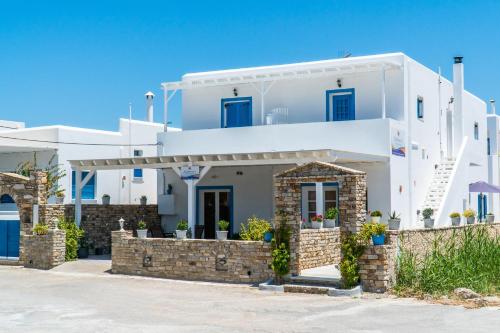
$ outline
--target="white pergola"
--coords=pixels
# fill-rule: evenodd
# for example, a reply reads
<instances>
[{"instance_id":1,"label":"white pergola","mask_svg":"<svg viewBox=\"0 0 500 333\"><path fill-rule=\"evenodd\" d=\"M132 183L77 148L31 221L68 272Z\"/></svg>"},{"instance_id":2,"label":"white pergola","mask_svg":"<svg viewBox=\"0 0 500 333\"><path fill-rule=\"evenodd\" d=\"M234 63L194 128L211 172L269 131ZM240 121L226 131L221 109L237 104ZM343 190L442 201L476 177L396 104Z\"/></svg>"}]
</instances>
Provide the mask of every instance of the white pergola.
<instances>
[{"instance_id":1,"label":"white pergola","mask_svg":"<svg viewBox=\"0 0 500 333\"><path fill-rule=\"evenodd\" d=\"M194 231L196 211L196 184L207 174L211 167L224 166L250 166L280 164L302 164L314 161L333 162L337 160L338 156L331 150L300 150L298 151L270 152L203 155L179 155L173 156L139 157L108 159L74 160L69 161L75 173L75 221L78 226L81 221L82 189L96 172L98 170L136 169L134 168L151 169L163 169L170 168L181 178L181 167L197 165L201 167L199 178L195 179L184 179L188 189L188 224ZM89 172L82 180L82 171Z\"/></svg>"}]
</instances>

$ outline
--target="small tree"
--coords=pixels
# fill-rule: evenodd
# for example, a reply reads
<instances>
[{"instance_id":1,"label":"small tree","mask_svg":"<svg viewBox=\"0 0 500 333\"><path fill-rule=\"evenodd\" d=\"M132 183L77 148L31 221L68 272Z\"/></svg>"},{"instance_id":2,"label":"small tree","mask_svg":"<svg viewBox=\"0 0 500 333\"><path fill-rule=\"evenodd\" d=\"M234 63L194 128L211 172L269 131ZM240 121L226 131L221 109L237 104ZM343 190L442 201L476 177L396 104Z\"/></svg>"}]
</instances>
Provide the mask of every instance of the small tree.
<instances>
[{"instance_id":1,"label":"small tree","mask_svg":"<svg viewBox=\"0 0 500 333\"><path fill-rule=\"evenodd\" d=\"M29 177L35 170L40 170L46 173L47 177L46 189L47 197L57 196L61 196L64 194L64 190L60 188L59 184L59 180L66 176L65 170L58 164L54 163L57 154L53 154L45 168L39 169L37 162L37 156L36 151L33 155L33 161L30 160L19 163L16 169L16 173L24 176Z\"/></svg>"}]
</instances>

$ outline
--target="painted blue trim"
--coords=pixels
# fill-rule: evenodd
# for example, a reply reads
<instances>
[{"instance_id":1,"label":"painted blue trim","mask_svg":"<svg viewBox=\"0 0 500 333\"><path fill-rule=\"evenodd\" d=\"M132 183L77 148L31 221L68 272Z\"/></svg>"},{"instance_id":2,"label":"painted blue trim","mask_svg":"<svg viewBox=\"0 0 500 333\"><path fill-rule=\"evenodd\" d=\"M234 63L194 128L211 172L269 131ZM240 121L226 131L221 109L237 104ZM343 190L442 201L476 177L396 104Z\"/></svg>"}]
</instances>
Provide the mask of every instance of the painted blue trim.
<instances>
[{"instance_id":1,"label":"painted blue trim","mask_svg":"<svg viewBox=\"0 0 500 333\"><path fill-rule=\"evenodd\" d=\"M211 185L209 186L196 186L196 225L199 225L199 209L200 205L199 194L201 190L229 190L230 196L229 194L230 217L229 236L233 236L234 224L234 189L233 185ZM219 221L215 221L216 224Z\"/></svg>"},{"instance_id":2,"label":"painted blue trim","mask_svg":"<svg viewBox=\"0 0 500 333\"><path fill-rule=\"evenodd\" d=\"M234 102L247 101L249 102L250 116L250 122L249 126L253 126L253 113L252 98L251 96L249 97L243 97L225 98L221 99L221 128L225 128L224 124L225 122L225 111L224 107L225 103L230 102Z\"/></svg>"},{"instance_id":3,"label":"painted blue trim","mask_svg":"<svg viewBox=\"0 0 500 333\"><path fill-rule=\"evenodd\" d=\"M327 186L336 187L337 189L336 193L337 207L338 209L339 203L339 183L337 182L323 182L323 186ZM303 187L307 187L314 186L317 184L315 183L300 183L301 189L301 197L300 204L301 218L301 220L303 216L302 195L302 191ZM339 213L338 219L338 223L340 226L340 215Z\"/></svg>"},{"instance_id":4,"label":"painted blue trim","mask_svg":"<svg viewBox=\"0 0 500 333\"><path fill-rule=\"evenodd\" d=\"M326 121L330 121L330 95L334 93L348 92L352 93L351 97L352 105L352 113L353 119L351 120L355 120L356 116L355 107L356 103L355 94L355 89L353 88L344 88L346 89L341 89L327 90L326 93ZM331 119L333 122L333 115L332 113L332 119Z\"/></svg>"},{"instance_id":5,"label":"painted blue trim","mask_svg":"<svg viewBox=\"0 0 500 333\"><path fill-rule=\"evenodd\" d=\"M82 199L85 200L94 200L96 196L97 184L97 171L82 188ZM72 199L75 199L75 193L76 175L74 170L73 169L71 176L71 193ZM89 171L82 171L82 180L88 175Z\"/></svg>"}]
</instances>

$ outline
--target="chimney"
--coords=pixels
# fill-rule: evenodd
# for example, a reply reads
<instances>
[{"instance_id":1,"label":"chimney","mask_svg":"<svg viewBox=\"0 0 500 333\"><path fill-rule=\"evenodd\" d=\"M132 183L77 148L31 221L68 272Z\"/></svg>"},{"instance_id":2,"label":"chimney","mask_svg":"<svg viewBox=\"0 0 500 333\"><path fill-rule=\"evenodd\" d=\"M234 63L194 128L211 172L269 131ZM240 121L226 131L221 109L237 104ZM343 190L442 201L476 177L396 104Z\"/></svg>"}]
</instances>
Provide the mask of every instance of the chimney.
<instances>
[{"instance_id":1,"label":"chimney","mask_svg":"<svg viewBox=\"0 0 500 333\"><path fill-rule=\"evenodd\" d=\"M453 133L454 147L453 151L458 152L461 146L463 138L463 106L464 84L464 76L463 57L459 56L454 57L453 74L453 93L454 97L453 126Z\"/></svg>"},{"instance_id":2,"label":"chimney","mask_svg":"<svg viewBox=\"0 0 500 333\"><path fill-rule=\"evenodd\" d=\"M496 113L496 108L495 101L494 99L490 99L490 114L491 114L495 115Z\"/></svg>"},{"instance_id":3,"label":"chimney","mask_svg":"<svg viewBox=\"0 0 500 333\"><path fill-rule=\"evenodd\" d=\"M150 91L148 91L145 95L146 99L146 103L147 119L148 122L154 122L153 103L154 94Z\"/></svg>"}]
</instances>

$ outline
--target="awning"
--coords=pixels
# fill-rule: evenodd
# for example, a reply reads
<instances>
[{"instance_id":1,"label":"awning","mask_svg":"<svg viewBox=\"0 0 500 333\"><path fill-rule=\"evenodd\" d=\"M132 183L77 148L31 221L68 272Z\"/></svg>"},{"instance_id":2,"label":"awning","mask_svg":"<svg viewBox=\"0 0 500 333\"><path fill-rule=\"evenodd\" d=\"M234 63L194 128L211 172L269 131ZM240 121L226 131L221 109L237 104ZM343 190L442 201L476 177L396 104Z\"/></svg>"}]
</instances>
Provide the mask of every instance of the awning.
<instances>
[{"instance_id":1,"label":"awning","mask_svg":"<svg viewBox=\"0 0 500 333\"><path fill-rule=\"evenodd\" d=\"M210 166L257 165L284 164L289 164L304 163L314 161L334 162L337 157L332 150L301 150L297 151L248 153L238 154L188 155L163 156L149 157L137 157L110 159L72 160L69 161L73 169L89 171L92 170L112 170L121 169L146 168L154 169L178 167L188 165Z\"/></svg>"},{"instance_id":2,"label":"awning","mask_svg":"<svg viewBox=\"0 0 500 333\"><path fill-rule=\"evenodd\" d=\"M474 183L469 184L469 192L488 193L500 193L500 187L483 181L479 181Z\"/></svg>"}]
</instances>

